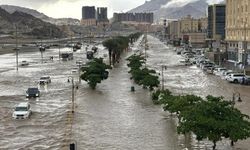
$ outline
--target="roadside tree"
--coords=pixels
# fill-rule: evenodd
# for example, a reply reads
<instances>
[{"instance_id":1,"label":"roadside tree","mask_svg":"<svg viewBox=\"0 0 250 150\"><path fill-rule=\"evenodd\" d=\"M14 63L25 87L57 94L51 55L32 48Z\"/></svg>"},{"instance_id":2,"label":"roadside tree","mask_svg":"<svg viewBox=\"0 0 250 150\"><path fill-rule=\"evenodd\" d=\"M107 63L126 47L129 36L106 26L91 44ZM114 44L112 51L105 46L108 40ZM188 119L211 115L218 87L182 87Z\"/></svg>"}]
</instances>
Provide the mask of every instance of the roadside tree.
<instances>
[{"instance_id":1,"label":"roadside tree","mask_svg":"<svg viewBox=\"0 0 250 150\"><path fill-rule=\"evenodd\" d=\"M97 84L100 83L102 82L100 81L107 79L109 74L110 73L106 70L112 68L108 65L107 65L104 63L102 58L94 58L94 59L86 64L86 66L81 68L81 69L83 73L81 76L81 79L85 80L89 85L92 89L95 89Z\"/></svg>"}]
</instances>

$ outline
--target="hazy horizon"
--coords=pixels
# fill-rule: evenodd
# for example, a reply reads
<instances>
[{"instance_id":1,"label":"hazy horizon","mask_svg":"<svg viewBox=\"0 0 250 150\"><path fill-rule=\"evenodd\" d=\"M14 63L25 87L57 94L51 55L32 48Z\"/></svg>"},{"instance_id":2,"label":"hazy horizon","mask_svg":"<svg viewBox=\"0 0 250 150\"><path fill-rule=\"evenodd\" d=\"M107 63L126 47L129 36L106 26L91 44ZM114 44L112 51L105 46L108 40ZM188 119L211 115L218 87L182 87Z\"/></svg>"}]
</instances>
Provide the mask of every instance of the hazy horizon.
<instances>
[{"instance_id":1,"label":"hazy horizon","mask_svg":"<svg viewBox=\"0 0 250 150\"><path fill-rule=\"evenodd\" d=\"M0 5L12 5L34 9L50 17L57 18L74 18L81 19L81 10L82 6L87 6L104 7L108 7L108 17L110 18L112 17L114 12L125 12L138 6L144 3L146 1L144 0L135 0L137 1L131 0L119 0L68 0L43 0L39 1L35 0L0 0Z\"/></svg>"}]
</instances>

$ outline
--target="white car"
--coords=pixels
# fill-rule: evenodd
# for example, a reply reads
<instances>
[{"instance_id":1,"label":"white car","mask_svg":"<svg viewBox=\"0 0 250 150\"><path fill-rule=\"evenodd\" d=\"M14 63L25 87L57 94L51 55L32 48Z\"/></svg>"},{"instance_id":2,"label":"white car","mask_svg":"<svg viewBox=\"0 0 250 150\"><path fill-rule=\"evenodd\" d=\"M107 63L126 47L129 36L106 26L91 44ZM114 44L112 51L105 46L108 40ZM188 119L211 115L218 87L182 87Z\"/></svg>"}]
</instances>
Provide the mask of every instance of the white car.
<instances>
[{"instance_id":1,"label":"white car","mask_svg":"<svg viewBox=\"0 0 250 150\"><path fill-rule=\"evenodd\" d=\"M215 68L214 73L215 75L220 76L224 73L222 72L224 72L228 70L225 68Z\"/></svg>"},{"instance_id":2,"label":"white car","mask_svg":"<svg viewBox=\"0 0 250 150\"><path fill-rule=\"evenodd\" d=\"M50 76L42 76L39 81L39 84L46 84L51 83L51 79Z\"/></svg>"},{"instance_id":3,"label":"white car","mask_svg":"<svg viewBox=\"0 0 250 150\"><path fill-rule=\"evenodd\" d=\"M23 66L28 66L30 64L26 61L22 61L20 65Z\"/></svg>"},{"instance_id":4,"label":"white car","mask_svg":"<svg viewBox=\"0 0 250 150\"><path fill-rule=\"evenodd\" d=\"M24 102L20 103L16 106L12 115L13 118L16 119L24 119L29 118L32 112L31 111L30 104L27 102Z\"/></svg>"},{"instance_id":5,"label":"white car","mask_svg":"<svg viewBox=\"0 0 250 150\"><path fill-rule=\"evenodd\" d=\"M227 80L230 82L239 83L242 79L243 78L246 76L242 73L233 73L231 74L230 74Z\"/></svg>"},{"instance_id":6,"label":"white car","mask_svg":"<svg viewBox=\"0 0 250 150\"><path fill-rule=\"evenodd\" d=\"M230 75L230 74L235 73L237 73L231 70L227 70L229 71L225 71L221 77L223 79L228 80L228 79Z\"/></svg>"}]
</instances>

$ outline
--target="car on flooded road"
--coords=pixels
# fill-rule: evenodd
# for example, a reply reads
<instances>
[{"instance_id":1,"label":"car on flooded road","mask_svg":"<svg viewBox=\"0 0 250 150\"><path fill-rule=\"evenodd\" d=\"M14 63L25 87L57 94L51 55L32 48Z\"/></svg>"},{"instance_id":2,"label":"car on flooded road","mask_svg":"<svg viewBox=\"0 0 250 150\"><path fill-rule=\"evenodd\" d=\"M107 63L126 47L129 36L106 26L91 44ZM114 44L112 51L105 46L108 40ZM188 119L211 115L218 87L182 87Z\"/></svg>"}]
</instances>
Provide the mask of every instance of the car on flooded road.
<instances>
[{"instance_id":1,"label":"car on flooded road","mask_svg":"<svg viewBox=\"0 0 250 150\"><path fill-rule=\"evenodd\" d=\"M19 65L24 66L28 66L29 64L29 62L25 61L21 61L21 64Z\"/></svg>"},{"instance_id":2,"label":"car on flooded road","mask_svg":"<svg viewBox=\"0 0 250 150\"><path fill-rule=\"evenodd\" d=\"M16 106L12 115L12 118L17 119L25 119L29 118L32 112L31 109L30 104L27 102L24 102L20 103Z\"/></svg>"},{"instance_id":3,"label":"car on flooded road","mask_svg":"<svg viewBox=\"0 0 250 150\"><path fill-rule=\"evenodd\" d=\"M46 84L51 83L51 79L50 76L42 76L39 81L39 84L43 85L41 84Z\"/></svg>"},{"instance_id":4,"label":"car on flooded road","mask_svg":"<svg viewBox=\"0 0 250 150\"><path fill-rule=\"evenodd\" d=\"M40 92L38 88L28 88L28 90L26 92L26 97L28 98L35 97L39 97L40 96Z\"/></svg>"}]
</instances>

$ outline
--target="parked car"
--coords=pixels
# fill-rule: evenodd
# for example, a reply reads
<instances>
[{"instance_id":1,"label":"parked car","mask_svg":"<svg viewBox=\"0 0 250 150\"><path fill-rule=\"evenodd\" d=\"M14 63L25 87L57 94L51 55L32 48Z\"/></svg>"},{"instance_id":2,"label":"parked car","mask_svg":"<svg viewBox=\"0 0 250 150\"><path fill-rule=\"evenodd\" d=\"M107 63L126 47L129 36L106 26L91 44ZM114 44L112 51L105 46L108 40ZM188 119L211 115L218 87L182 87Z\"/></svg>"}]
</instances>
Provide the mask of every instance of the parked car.
<instances>
[{"instance_id":1,"label":"parked car","mask_svg":"<svg viewBox=\"0 0 250 150\"><path fill-rule=\"evenodd\" d=\"M227 80L230 82L237 83L239 83L242 79L242 78L246 76L242 73L233 73L231 74L230 74Z\"/></svg>"},{"instance_id":2,"label":"parked car","mask_svg":"<svg viewBox=\"0 0 250 150\"><path fill-rule=\"evenodd\" d=\"M224 74L222 73L228 70L225 68L217 68L214 70L214 74L218 76L220 76Z\"/></svg>"},{"instance_id":3,"label":"parked car","mask_svg":"<svg viewBox=\"0 0 250 150\"><path fill-rule=\"evenodd\" d=\"M228 70L222 73L224 74L220 77L223 79L228 80L228 79L230 75L230 74L235 73L237 73L231 70Z\"/></svg>"},{"instance_id":4,"label":"parked car","mask_svg":"<svg viewBox=\"0 0 250 150\"><path fill-rule=\"evenodd\" d=\"M20 103L16 106L12 115L13 118L16 119L24 119L29 118L32 112L31 109L30 104L27 102L24 102Z\"/></svg>"},{"instance_id":5,"label":"parked car","mask_svg":"<svg viewBox=\"0 0 250 150\"><path fill-rule=\"evenodd\" d=\"M26 96L27 98L32 97L39 97L40 96L40 92L38 88L28 88L28 90L26 92Z\"/></svg>"},{"instance_id":6,"label":"parked car","mask_svg":"<svg viewBox=\"0 0 250 150\"><path fill-rule=\"evenodd\" d=\"M20 65L23 66L28 66L30 64L26 61L22 61Z\"/></svg>"},{"instance_id":7,"label":"parked car","mask_svg":"<svg viewBox=\"0 0 250 150\"><path fill-rule=\"evenodd\" d=\"M42 76L39 81L39 84L46 84L51 83L51 79L50 76Z\"/></svg>"}]
</instances>

